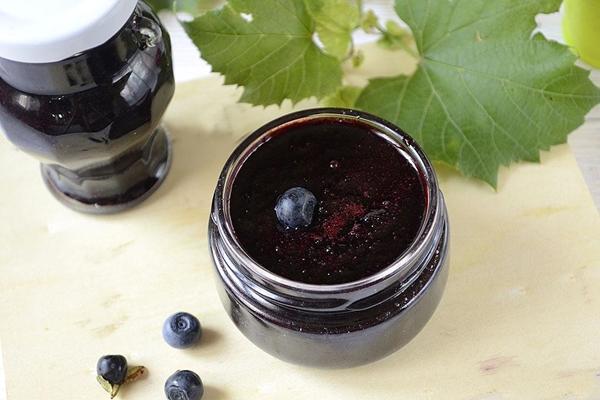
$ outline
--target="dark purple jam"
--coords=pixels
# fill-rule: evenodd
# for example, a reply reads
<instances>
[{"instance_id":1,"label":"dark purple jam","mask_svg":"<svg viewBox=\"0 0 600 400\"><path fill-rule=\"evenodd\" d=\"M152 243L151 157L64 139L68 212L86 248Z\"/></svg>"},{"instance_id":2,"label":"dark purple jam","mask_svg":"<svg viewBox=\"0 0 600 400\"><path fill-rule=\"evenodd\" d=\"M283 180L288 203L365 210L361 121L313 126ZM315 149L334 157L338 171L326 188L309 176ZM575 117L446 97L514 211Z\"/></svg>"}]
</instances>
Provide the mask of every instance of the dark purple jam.
<instances>
[{"instance_id":1,"label":"dark purple jam","mask_svg":"<svg viewBox=\"0 0 600 400\"><path fill-rule=\"evenodd\" d=\"M234 181L230 202L232 220L236 235L245 251L258 263L275 274L295 281L314 284L336 284L356 281L374 274L391 264L407 250L417 235L425 212L426 200L419 173L399 148L375 132L371 126L355 121L322 118L293 124L278 129L245 160ZM278 197L292 187L306 188L316 196L318 202L312 222L308 227L287 230L281 226L274 210Z\"/></svg>"}]
</instances>

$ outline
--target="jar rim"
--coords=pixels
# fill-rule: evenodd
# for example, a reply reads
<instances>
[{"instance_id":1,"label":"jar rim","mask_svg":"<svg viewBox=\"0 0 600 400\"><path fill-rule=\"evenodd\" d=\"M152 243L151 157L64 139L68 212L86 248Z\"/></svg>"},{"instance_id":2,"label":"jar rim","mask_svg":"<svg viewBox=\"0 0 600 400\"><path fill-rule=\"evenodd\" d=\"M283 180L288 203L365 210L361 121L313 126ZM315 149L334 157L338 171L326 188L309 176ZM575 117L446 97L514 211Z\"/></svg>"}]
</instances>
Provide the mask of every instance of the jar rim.
<instances>
[{"instance_id":1,"label":"jar rim","mask_svg":"<svg viewBox=\"0 0 600 400\"><path fill-rule=\"evenodd\" d=\"M244 267L261 281L285 289L320 295L351 292L390 279L402 279L411 276L419 266L415 261L427 248L434 233L432 228L440 217L438 212L439 194L437 179L432 166L425 154L416 141L396 125L374 115L357 110L341 108L313 108L284 115L266 124L249 134L236 148L228 160L219 179L215 195L215 209L213 214L225 227L222 237L228 247L236 249ZM230 210L230 200L232 188L238 173L246 160L259 148L272 133L292 124L316 119L349 120L362 123L371 127L380 136L396 145L400 145L419 173L425 193L425 211L418 231L410 246L391 263L376 273L354 281L334 284L313 284L292 280L276 274L262 266L249 255L238 239L234 228Z\"/></svg>"}]
</instances>

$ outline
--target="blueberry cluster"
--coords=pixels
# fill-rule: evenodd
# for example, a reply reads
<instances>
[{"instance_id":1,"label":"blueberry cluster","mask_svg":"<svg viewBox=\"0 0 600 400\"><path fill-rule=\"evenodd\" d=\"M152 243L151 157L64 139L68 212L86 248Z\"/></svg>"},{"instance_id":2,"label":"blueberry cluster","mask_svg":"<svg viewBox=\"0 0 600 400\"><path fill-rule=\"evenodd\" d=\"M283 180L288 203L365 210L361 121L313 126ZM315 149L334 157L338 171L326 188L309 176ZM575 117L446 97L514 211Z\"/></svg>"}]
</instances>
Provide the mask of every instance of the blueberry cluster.
<instances>
[{"instance_id":1,"label":"blueberry cluster","mask_svg":"<svg viewBox=\"0 0 600 400\"><path fill-rule=\"evenodd\" d=\"M107 392L114 398L122 385L136 380L145 375L146 367L129 367L126 357L120 355L105 355L98 360L97 369L98 381ZM171 346L178 349L183 349L191 347L199 341L202 335L201 324L197 318L189 313L180 312L170 316L164 323L162 332L164 340ZM194 372L187 370L181 370L176 372L167 379L164 388L165 394L168 400L200 400L204 393L204 387L201 378Z\"/></svg>"}]
</instances>

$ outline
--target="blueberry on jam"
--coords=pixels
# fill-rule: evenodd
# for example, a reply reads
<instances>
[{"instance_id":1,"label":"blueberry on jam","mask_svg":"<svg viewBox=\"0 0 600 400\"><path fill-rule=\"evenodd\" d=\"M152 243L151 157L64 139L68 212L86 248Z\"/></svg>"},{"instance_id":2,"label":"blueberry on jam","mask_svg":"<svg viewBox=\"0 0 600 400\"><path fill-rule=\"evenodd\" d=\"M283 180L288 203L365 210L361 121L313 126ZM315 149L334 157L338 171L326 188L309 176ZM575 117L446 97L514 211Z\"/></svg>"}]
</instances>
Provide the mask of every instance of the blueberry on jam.
<instances>
[{"instance_id":1,"label":"blueberry on jam","mask_svg":"<svg viewBox=\"0 0 600 400\"><path fill-rule=\"evenodd\" d=\"M301 187L295 187L288 190L278 198L275 208L275 212L279 221L283 227L294 229L308 226L312 223L314 211L317 201L316 197L308 190Z\"/></svg>"}]
</instances>

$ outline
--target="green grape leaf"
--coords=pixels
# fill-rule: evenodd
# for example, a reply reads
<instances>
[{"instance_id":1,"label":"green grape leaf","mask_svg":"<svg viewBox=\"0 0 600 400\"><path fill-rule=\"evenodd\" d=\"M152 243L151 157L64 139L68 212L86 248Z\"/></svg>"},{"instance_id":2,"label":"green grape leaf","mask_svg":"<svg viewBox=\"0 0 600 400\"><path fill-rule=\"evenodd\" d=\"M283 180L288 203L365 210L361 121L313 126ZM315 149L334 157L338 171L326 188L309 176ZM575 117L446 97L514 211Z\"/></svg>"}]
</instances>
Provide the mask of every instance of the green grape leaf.
<instances>
[{"instance_id":1,"label":"green grape leaf","mask_svg":"<svg viewBox=\"0 0 600 400\"><path fill-rule=\"evenodd\" d=\"M304 0L308 11L316 24L316 32L323 45L326 52L341 60L347 56L351 48L352 40L352 32L359 25L360 19L359 7L348 0Z\"/></svg>"},{"instance_id":2,"label":"green grape leaf","mask_svg":"<svg viewBox=\"0 0 600 400\"><path fill-rule=\"evenodd\" d=\"M406 30L390 19L386 24L386 28L378 42L382 46L391 50L404 49L408 46L410 46L413 39L412 35Z\"/></svg>"},{"instance_id":3,"label":"green grape leaf","mask_svg":"<svg viewBox=\"0 0 600 400\"><path fill-rule=\"evenodd\" d=\"M561 0L396 0L396 12L412 29L421 58L415 75L371 80L357 101L357 106L395 122L418 140L432 159L454 166L466 175L482 179L495 187L499 167L520 160L539 161L539 151L564 142L568 134L584 122L584 115L600 101L600 91L589 79L589 72L574 65L576 58L567 47L545 39L539 34L533 35L536 14L554 12L560 7Z\"/></svg>"},{"instance_id":4,"label":"green grape leaf","mask_svg":"<svg viewBox=\"0 0 600 400\"><path fill-rule=\"evenodd\" d=\"M159 11L163 9L172 9L174 0L146 0L147 3L154 8L155 11Z\"/></svg>"},{"instance_id":5,"label":"green grape leaf","mask_svg":"<svg viewBox=\"0 0 600 400\"><path fill-rule=\"evenodd\" d=\"M353 67L357 68L361 66L364 62L365 56L363 51L359 50L357 51L355 51L351 59Z\"/></svg>"},{"instance_id":6,"label":"green grape leaf","mask_svg":"<svg viewBox=\"0 0 600 400\"><path fill-rule=\"evenodd\" d=\"M156 12L164 9L172 11L184 12L192 16L196 16L208 11L216 8L222 4L225 0L146 0L154 9Z\"/></svg>"},{"instance_id":7,"label":"green grape leaf","mask_svg":"<svg viewBox=\"0 0 600 400\"><path fill-rule=\"evenodd\" d=\"M339 60L323 52L313 41L316 25L302 0L231 0L221 9L212 11L185 24L186 29L195 44L200 50L202 57L212 65L213 70L224 75L226 84L240 85L244 87L241 101L257 105L279 104L287 98L295 102L314 96L320 99L336 90L341 84L342 70Z\"/></svg>"},{"instance_id":8,"label":"green grape leaf","mask_svg":"<svg viewBox=\"0 0 600 400\"><path fill-rule=\"evenodd\" d=\"M379 25L379 20L377 16L373 10L368 10L363 16L361 22L361 27L365 32L370 33L374 33Z\"/></svg>"},{"instance_id":9,"label":"green grape leaf","mask_svg":"<svg viewBox=\"0 0 600 400\"><path fill-rule=\"evenodd\" d=\"M322 102L324 106L329 107L334 107L353 108L357 99L362 91L362 88L354 86L342 86L333 94L324 98Z\"/></svg>"}]
</instances>

